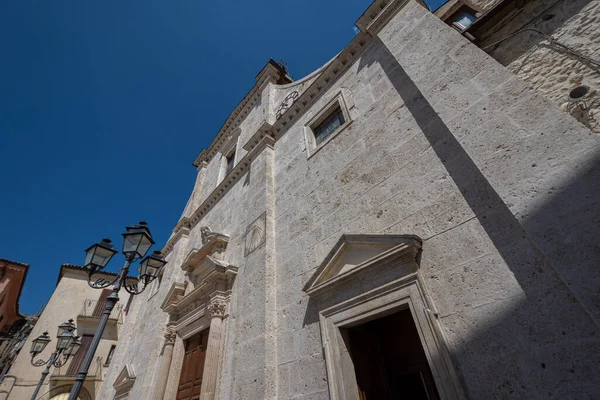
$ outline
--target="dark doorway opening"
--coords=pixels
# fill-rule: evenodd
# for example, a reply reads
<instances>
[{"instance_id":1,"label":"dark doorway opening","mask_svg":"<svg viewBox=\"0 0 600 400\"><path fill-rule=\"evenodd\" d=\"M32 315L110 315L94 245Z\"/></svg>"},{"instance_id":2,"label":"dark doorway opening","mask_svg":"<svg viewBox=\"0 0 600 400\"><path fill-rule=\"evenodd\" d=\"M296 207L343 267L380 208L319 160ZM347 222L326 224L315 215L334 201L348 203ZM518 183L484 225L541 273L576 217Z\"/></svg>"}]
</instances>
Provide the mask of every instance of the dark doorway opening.
<instances>
[{"instance_id":1,"label":"dark doorway opening","mask_svg":"<svg viewBox=\"0 0 600 400\"><path fill-rule=\"evenodd\" d=\"M428 362L410 311L407 309L364 324L346 329L342 333L346 340L354 366L359 392L360 400L400 399L421 400L438 400L439 397Z\"/></svg>"}]
</instances>

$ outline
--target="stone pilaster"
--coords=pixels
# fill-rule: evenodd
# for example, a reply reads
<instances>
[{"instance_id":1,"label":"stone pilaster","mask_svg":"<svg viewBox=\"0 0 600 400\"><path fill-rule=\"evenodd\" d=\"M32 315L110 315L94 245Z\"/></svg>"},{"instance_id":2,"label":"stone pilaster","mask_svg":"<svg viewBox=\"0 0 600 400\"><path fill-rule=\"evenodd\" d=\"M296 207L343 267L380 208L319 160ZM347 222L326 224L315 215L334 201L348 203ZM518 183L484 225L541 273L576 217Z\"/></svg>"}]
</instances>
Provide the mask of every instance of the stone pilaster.
<instances>
[{"instance_id":1,"label":"stone pilaster","mask_svg":"<svg viewBox=\"0 0 600 400\"><path fill-rule=\"evenodd\" d=\"M176 338L176 333L170 330L167 330L164 335L165 340L161 357L159 371L155 385L155 400L163 400L168 381L174 346Z\"/></svg>"},{"instance_id":2,"label":"stone pilaster","mask_svg":"<svg viewBox=\"0 0 600 400\"><path fill-rule=\"evenodd\" d=\"M210 315L211 320L206 354L205 359L200 399L203 400L210 400L214 399L216 390L222 335L222 321L225 315L226 307L226 303L217 301L208 306L207 311Z\"/></svg>"}]
</instances>

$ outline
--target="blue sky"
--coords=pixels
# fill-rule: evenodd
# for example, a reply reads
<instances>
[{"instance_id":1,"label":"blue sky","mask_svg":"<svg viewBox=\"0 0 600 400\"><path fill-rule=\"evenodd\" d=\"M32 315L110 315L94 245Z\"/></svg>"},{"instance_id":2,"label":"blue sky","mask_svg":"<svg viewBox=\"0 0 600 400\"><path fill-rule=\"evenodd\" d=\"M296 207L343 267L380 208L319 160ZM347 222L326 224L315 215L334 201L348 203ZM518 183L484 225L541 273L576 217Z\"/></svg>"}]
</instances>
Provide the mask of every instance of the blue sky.
<instances>
[{"instance_id":1,"label":"blue sky","mask_svg":"<svg viewBox=\"0 0 600 400\"><path fill-rule=\"evenodd\" d=\"M31 264L21 301L21 313L34 313L49 298L55 286L61 263L82 264L85 248L104 237L110 237L119 247L124 226L147 219L159 249L165 243L186 202L195 180L195 169L190 165L200 150L208 145L228 115L252 86L256 75L270 57L284 60L295 80L311 72L338 53L354 36L353 24L369 5L369 0L246 1L220 2L193 0L159 1L152 0L58 1L7 0L0 3L0 47L2 54L0 73L0 257ZM115 256L108 269L115 271L122 263L122 256Z\"/></svg>"}]
</instances>

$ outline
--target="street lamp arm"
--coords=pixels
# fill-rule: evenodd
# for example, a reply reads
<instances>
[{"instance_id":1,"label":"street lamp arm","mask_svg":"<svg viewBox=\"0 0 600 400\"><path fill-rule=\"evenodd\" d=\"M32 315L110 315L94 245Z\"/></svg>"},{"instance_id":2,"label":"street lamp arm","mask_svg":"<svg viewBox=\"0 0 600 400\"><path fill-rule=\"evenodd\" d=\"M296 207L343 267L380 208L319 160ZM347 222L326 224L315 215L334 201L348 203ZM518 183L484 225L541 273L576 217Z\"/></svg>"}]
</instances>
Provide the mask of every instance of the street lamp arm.
<instances>
[{"instance_id":1,"label":"street lamp arm","mask_svg":"<svg viewBox=\"0 0 600 400\"><path fill-rule=\"evenodd\" d=\"M68 356L63 355L63 357L62 362L57 356L57 360L52 364L57 368L59 368L63 366L68 361L70 357Z\"/></svg>"},{"instance_id":2,"label":"street lamp arm","mask_svg":"<svg viewBox=\"0 0 600 400\"><path fill-rule=\"evenodd\" d=\"M32 356L31 363L32 365L36 367L38 367L46 365L50 360L50 359L45 361L41 359L34 361L34 359Z\"/></svg>"},{"instance_id":3,"label":"street lamp arm","mask_svg":"<svg viewBox=\"0 0 600 400\"><path fill-rule=\"evenodd\" d=\"M134 284L126 283L126 281L123 285L125 290L129 293L133 295L137 295L141 293L146 289L147 285L144 279L143 281L141 290L139 287L139 284Z\"/></svg>"},{"instance_id":4,"label":"street lamp arm","mask_svg":"<svg viewBox=\"0 0 600 400\"><path fill-rule=\"evenodd\" d=\"M103 278L98 278L95 280L93 280L93 273L88 274L88 285L93 288L96 289L100 289L105 288L112 285L116 283L119 278L119 276L116 277L111 281L107 279Z\"/></svg>"}]
</instances>

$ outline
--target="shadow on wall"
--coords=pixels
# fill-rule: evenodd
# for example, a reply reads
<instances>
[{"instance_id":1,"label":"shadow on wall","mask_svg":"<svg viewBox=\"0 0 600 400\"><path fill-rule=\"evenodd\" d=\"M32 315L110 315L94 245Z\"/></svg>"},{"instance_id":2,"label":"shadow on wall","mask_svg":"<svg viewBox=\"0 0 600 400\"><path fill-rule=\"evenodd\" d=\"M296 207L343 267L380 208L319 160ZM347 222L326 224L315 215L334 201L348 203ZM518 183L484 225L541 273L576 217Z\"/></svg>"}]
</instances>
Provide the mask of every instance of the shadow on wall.
<instances>
[{"instance_id":1,"label":"shadow on wall","mask_svg":"<svg viewBox=\"0 0 600 400\"><path fill-rule=\"evenodd\" d=\"M463 342L454 344L453 356L457 361L471 398L587 398L598 390L591 386L598 375L600 344L598 340L598 328L559 276L547 258L550 254L554 264L570 263L575 271L589 270L596 283L598 274L594 261L599 259L596 233L598 229L600 212L596 199L600 177L597 159L593 169L579 176L521 224L402 67L383 43L379 40L377 53L363 56L359 69L378 62L432 147L522 289L522 295L467 310L459 315L460 326L470 326L467 332L457 335ZM568 220L573 211L583 220ZM308 315L316 311L309 305ZM445 322L446 331L450 323Z\"/></svg>"}]
</instances>

